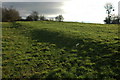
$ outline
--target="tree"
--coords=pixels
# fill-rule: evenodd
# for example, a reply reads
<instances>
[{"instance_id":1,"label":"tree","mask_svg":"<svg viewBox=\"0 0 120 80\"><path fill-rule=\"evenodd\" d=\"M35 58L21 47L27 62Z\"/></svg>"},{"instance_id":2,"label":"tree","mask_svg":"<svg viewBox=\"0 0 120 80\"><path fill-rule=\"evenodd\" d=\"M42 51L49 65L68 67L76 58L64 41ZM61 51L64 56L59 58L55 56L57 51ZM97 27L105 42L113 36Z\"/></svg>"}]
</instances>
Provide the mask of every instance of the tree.
<instances>
[{"instance_id":1,"label":"tree","mask_svg":"<svg viewBox=\"0 0 120 80\"><path fill-rule=\"evenodd\" d=\"M120 24L120 17L116 15L109 15L111 16L110 19L110 23L113 24ZM107 23L105 24L109 24L108 21L108 17L105 17L107 18L103 21Z\"/></svg>"},{"instance_id":2,"label":"tree","mask_svg":"<svg viewBox=\"0 0 120 80\"><path fill-rule=\"evenodd\" d=\"M40 20L42 21L46 20L45 16L40 16Z\"/></svg>"},{"instance_id":3,"label":"tree","mask_svg":"<svg viewBox=\"0 0 120 80\"><path fill-rule=\"evenodd\" d=\"M50 18L49 21L54 21L54 18Z\"/></svg>"},{"instance_id":4,"label":"tree","mask_svg":"<svg viewBox=\"0 0 120 80\"><path fill-rule=\"evenodd\" d=\"M26 18L27 21L38 21L39 18L38 13L37 11L32 11L32 13L28 16Z\"/></svg>"},{"instance_id":5,"label":"tree","mask_svg":"<svg viewBox=\"0 0 120 80\"><path fill-rule=\"evenodd\" d=\"M64 20L63 16L61 15L58 16L57 17L56 15L55 20L60 22Z\"/></svg>"},{"instance_id":6,"label":"tree","mask_svg":"<svg viewBox=\"0 0 120 80\"><path fill-rule=\"evenodd\" d=\"M109 24L109 20L107 16L104 21L106 24Z\"/></svg>"},{"instance_id":7,"label":"tree","mask_svg":"<svg viewBox=\"0 0 120 80\"><path fill-rule=\"evenodd\" d=\"M20 19L20 17L19 12L11 7L12 8L2 8L2 21L5 22L12 22Z\"/></svg>"},{"instance_id":8,"label":"tree","mask_svg":"<svg viewBox=\"0 0 120 80\"><path fill-rule=\"evenodd\" d=\"M28 17L27 15L26 21L33 21L33 20L31 15L29 15Z\"/></svg>"},{"instance_id":9,"label":"tree","mask_svg":"<svg viewBox=\"0 0 120 80\"><path fill-rule=\"evenodd\" d=\"M111 23L114 24L119 24L120 23L119 20L120 22L120 17L116 15L112 15L111 18Z\"/></svg>"},{"instance_id":10,"label":"tree","mask_svg":"<svg viewBox=\"0 0 120 80\"><path fill-rule=\"evenodd\" d=\"M38 21L39 18L38 13L37 11L33 11L31 15L31 16L33 20L34 21Z\"/></svg>"},{"instance_id":11,"label":"tree","mask_svg":"<svg viewBox=\"0 0 120 80\"><path fill-rule=\"evenodd\" d=\"M58 21L58 16L57 17L56 15L55 20Z\"/></svg>"},{"instance_id":12,"label":"tree","mask_svg":"<svg viewBox=\"0 0 120 80\"><path fill-rule=\"evenodd\" d=\"M107 20L103 20L106 21L107 24L110 24L111 20L111 16L110 15L113 10L114 12L114 8L112 4L110 3L106 3L104 7L105 8L108 15L109 16L105 19Z\"/></svg>"}]
</instances>

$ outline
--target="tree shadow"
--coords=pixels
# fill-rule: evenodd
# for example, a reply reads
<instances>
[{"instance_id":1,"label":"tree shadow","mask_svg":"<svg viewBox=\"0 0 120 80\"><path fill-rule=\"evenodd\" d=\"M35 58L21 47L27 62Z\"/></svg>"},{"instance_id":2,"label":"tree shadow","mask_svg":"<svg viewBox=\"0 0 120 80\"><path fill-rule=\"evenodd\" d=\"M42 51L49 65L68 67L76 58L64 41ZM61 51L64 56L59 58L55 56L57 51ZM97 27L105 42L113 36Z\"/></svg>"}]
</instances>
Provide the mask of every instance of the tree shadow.
<instances>
[{"instance_id":1,"label":"tree shadow","mask_svg":"<svg viewBox=\"0 0 120 80\"><path fill-rule=\"evenodd\" d=\"M66 37L67 36L63 35L59 32L52 32L51 30L51 32L45 29L40 30L36 29L37 30L33 30L31 33L31 38L34 40L36 40L40 42L46 42L54 44L58 45L56 46L60 48L65 47L70 48L74 47L77 43L83 44L85 42L81 39L77 39L73 38L75 39L68 37L70 36Z\"/></svg>"},{"instance_id":2,"label":"tree shadow","mask_svg":"<svg viewBox=\"0 0 120 80\"><path fill-rule=\"evenodd\" d=\"M103 69L100 68L106 66L106 68L108 67L116 68L114 69L112 70L117 72L113 72L119 75L119 69L114 67L118 67L118 65L116 64L120 63L115 61L118 60L119 60L120 55L119 57L118 53L113 53L112 50L115 50L108 44L103 44L102 41L97 41L99 42L92 40L94 39L86 38L82 38L84 39L79 38L75 38L71 36L67 36L59 32L55 32L49 31L46 29L35 29L33 30L29 33L32 40L37 40L39 42L45 42L49 43L54 44L58 47L56 48L66 48L66 50L70 50L70 51L74 49L78 51L76 52L70 52L70 54L77 54L77 57L81 57L83 58L90 57L88 58L92 61L91 62L95 63L94 69L98 71L98 72L102 72ZM101 75L98 77L104 77L104 73L103 75L99 73L97 74ZM112 75L113 77L118 78L120 77L118 76ZM117 69L118 71L116 71Z\"/></svg>"},{"instance_id":3,"label":"tree shadow","mask_svg":"<svg viewBox=\"0 0 120 80\"><path fill-rule=\"evenodd\" d=\"M103 43L99 41L99 42L94 41L94 40L89 38L85 38L81 39L82 38L77 38L70 36L66 36L63 34L59 32L55 32L49 31L46 29L37 29L33 30L30 34L32 36L30 36L33 40L37 40L39 42L45 42L53 44L57 44L55 45L59 48L63 48L64 47L70 49L77 49L79 51L85 50L89 53L93 54L93 53L101 55L100 54L106 53L110 53L112 51L110 50L109 49L109 44L101 44Z\"/></svg>"}]
</instances>

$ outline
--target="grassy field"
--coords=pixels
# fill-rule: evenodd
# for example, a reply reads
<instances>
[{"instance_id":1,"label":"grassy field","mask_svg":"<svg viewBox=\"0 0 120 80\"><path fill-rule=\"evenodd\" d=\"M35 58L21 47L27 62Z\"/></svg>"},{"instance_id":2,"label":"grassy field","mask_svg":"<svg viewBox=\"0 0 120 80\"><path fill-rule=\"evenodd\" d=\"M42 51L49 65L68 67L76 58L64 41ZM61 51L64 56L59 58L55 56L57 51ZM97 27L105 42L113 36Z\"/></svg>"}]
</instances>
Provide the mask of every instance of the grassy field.
<instances>
[{"instance_id":1,"label":"grassy field","mask_svg":"<svg viewBox=\"0 0 120 80\"><path fill-rule=\"evenodd\" d=\"M2 48L3 52L2 56L3 62L2 61L3 71L3 78L39 78L37 79L52 78L58 79L67 78L76 78L85 80L87 79L91 80L95 79L100 80L116 80L120 79L120 55L118 49L120 46L120 41L119 43L120 38L118 36L118 29L119 25L95 24L80 23L74 22L55 22L43 21L29 22L25 21L27 22L23 22L11 23L3 22L3 26L2 31L3 31L2 44Z\"/></svg>"}]
</instances>

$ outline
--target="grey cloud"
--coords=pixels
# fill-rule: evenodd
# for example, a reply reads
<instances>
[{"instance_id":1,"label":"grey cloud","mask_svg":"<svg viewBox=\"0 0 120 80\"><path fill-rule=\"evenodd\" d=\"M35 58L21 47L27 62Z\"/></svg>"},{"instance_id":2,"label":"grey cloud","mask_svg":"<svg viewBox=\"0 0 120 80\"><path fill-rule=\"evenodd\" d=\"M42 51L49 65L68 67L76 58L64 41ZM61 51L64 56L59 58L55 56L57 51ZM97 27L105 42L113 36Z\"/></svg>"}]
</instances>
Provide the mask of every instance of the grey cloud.
<instances>
[{"instance_id":1,"label":"grey cloud","mask_svg":"<svg viewBox=\"0 0 120 80\"><path fill-rule=\"evenodd\" d=\"M51 15L62 14L64 13L62 9L60 7L64 4L61 2L4 2L2 3L3 7L8 7L13 6L13 8L17 9L20 13L21 16L25 16L29 14L33 11L38 11L39 14L49 15L47 16Z\"/></svg>"}]
</instances>

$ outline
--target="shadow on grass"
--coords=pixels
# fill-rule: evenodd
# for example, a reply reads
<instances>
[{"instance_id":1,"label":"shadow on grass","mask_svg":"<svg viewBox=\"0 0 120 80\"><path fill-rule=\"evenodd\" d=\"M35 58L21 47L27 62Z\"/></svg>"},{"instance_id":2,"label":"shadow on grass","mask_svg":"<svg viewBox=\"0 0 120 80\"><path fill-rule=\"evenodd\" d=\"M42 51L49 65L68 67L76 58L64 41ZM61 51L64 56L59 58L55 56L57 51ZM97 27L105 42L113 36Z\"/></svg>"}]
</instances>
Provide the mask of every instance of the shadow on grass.
<instances>
[{"instance_id":1,"label":"shadow on grass","mask_svg":"<svg viewBox=\"0 0 120 80\"><path fill-rule=\"evenodd\" d=\"M74 47L77 43L83 44L85 42L81 39L82 40L79 39L71 38L68 36L67 38L64 34L63 36L62 33L56 32L51 32L47 30L43 29L44 30L40 30L36 29L37 30L33 30L31 34L32 39L35 40L39 41L40 42L45 42L52 43L58 45L56 46L60 48L65 47L70 48Z\"/></svg>"},{"instance_id":2,"label":"shadow on grass","mask_svg":"<svg viewBox=\"0 0 120 80\"><path fill-rule=\"evenodd\" d=\"M52 32L51 30L51 32L45 29L40 29L42 30L36 29L34 30L30 33L31 37L33 40L37 40L39 42L46 42L54 44L57 44L55 45L59 48L65 48L63 47L70 49L77 49L79 51L85 50L89 53L94 54L92 53L98 54L99 54L99 55L104 53L106 54L111 52L111 50L109 50L109 45L107 44L103 44L103 43L99 41L100 42L95 42L95 41L89 38L82 38L84 39L76 38L71 36L67 36L59 32Z\"/></svg>"},{"instance_id":3,"label":"shadow on grass","mask_svg":"<svg viewBox=\"0 0 120 80\"><path fill-rule=\"evenodd\" d=\"M54 44L59 48L66 48L68 50L76 49L79 52L76 52L76 53L78 57L80 56L84 58L89 57L90 57L90 60L95 63L94 69L98 71L99 72L104 71L104 66L106 70L108 66L112 68L109 70L113 69L113 73L117 74L116 76L114 75L110 75L113 76L115 78L119 78L119 69L114 67L118 67L118 63L120 63L115 61L118 60L119 60L120 55L119 57L118 53L115 53L111 51L115 49L113 47L108 44L103 44L103 43L99 41L100 42L95 42L94 40L87 38L85 39L75 38L71 36L68 36L68 37L59 32L51 32L45 29L41 30L38 29L34 30L33 30L31 34L31 38L34 40L37 40L39 42L46 42ZM101 76L98 77L102 77L106 75L102 74L104 75L97 73ZM76 44L79 43L79 44L76 48Z\"/></svg>"},{"instance_id":4,"label":"shadow on grass","mask_svg":"<svg viewBox=\"0 0 120 80\"><path fill-rule=\"evenodd\" d=\"M46 42L54 44L57 44L55 45L59 48L65 48L69 50L73 49L77 49L78 51L78 55L87 56L92 57L94 61L94 57L97 56L103 56L105 58L104 54L105 55L109 55L110 54L116 55L118 53L113 53L112 50L114 50L114 46L113 48L112 46L108 44L103 44L105 43L98 41L100 42L97 42L91 39L87 38L79 39L81 38L75 38L71 36L68 36L68 37L59 32L51 32L45 29L40 29L42 30L38 29L33 30L30 34L31 34L31 38L34 40L37 40L39 42ZM109 58L110 56L106 56L107 59L107 57ZM112 55L111 55L112 59L113 59ZM77 47L78 42L79 44Z\"/></svg>"}]
</instances>

